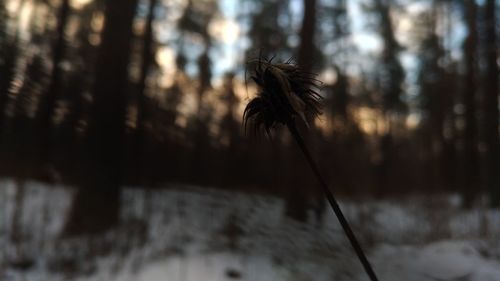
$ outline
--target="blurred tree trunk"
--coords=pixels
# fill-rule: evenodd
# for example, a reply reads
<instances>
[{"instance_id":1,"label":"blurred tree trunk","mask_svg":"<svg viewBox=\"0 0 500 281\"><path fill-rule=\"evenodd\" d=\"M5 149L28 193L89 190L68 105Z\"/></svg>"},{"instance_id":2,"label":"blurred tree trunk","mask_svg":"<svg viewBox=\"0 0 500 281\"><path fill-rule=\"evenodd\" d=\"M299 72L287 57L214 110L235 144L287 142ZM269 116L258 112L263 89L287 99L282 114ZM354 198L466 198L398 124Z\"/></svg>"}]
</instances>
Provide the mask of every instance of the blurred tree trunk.
<instances>
[{"instance_id":1,"label":"blurred tree trunk","mask_svg":"<svg viewBox=\"0 0 500 281\"><path fill-rule=\"evenodd\" d=\"M475 199L475 195L479 186L479 171L478 167L479 163L478 157L477 140L476 111L475 109L476 103L476 51L477 36L476 25L476 5L475 0L466 0L464 8L465 12L465 19L468 29L468 34L464 44L464 55L466 71L466 78L464 90L465 121L464 142L464 180L462 190L463 201L465 207L470 207Z\"/></svg>"},{"instance_id":2,"label":"blurred tree trunk","mask_svg":"<svg viewBox=\"0 0 500 281\"><path fill-rule=\"evenodd\" d=\"M456 126L457 114L454 110L454 105L457 105L458 95L457 84L460 74L452 59L451 50L445 48L445 41L452 40L453 33L451 32L453 27L452 20L453 16L451 12L452 6L451 2L443 2L435 0L435 3L441 3L441 8L442 20L444 21L445 35L441 37L441 43L444 53L443 59L448 63L441 79L441 87L440 89L443 95L445 107L445 117L443 133L445 141L443 145L443 169L445 184L452 190L456 191L456 187L459 186L458 171L459 165L457 149L457 142L459 134Z\"/></svg>"},{"instance_id":3,"label":"blurred tree trunk","mask_svg":"<svg viewBox=\"0 0 500 281\"><path fill-rule=\"evenodd\" d=\"M300 43L298 57L298 65L306 72L311 72L313 67L314 59L314 36L316 28L316 0L303 0L304 12L301 31L300 32ZM307 219L308 195L307 189L308 185L308 181L303 179L304 175L300 173L289 173L289 181L286 197L286 209L285 211L288 216L299 221L304 221ZM291 155L294 159L290 162L296 164L290 166L290 170L300 170L297 166L303 158L295 153ZM321 192L320 197L323 196ZM315 186L314 188L320 189ZM311 139L309 138L309 144Z\"/></svg>"},{"instance_id":4,"label":"blurred tree trunk","mask_svg":"<svg viewBox=\"0 0 500 281\"><path fill-rule=\"evenodd\" d=\"M382 119L386 125L385 131L379 137L379 141L380 161L376 164L377 182L378 190L375 191L375 195L380 196L392 187L394 182L394 168L397 168L394 162L394 140L392 135L395 130L395 125L403 122L401 119L407 115L396 113L404 111L404 103L401 101L402 87L405 77L404 69L398 59L401 48L395 37L391 12L390 1L374 0L373 10L380 19L380 29L379 27L380 36L383 42L383 48L377 72L377 77L381 97Z\"/></svg>"},{"instance_id":5,"label":"blurred tree trunk","mask_svg":"<svg viewBox=\"0 0 500 281\"><path fill-rule=\"evenodd\" d=\"M40 142L40 158L41 164L45 164L49 161L51 152L52 120L57 100L60 96L61 88L61 82L62 70L60 65L64 57L65 41L65 30L70 12L69 0L63 0L59 9L57 29L56 30L57 38L53 45L52 54L52 69L49 86L47 90L42 97L38 106L37 119L39 123L37 128Z\"/></svg>"},{"instance_id":6,"label":"blurred tree trunk","mask_svg":"<svg viewBox=\"0 0 500 281\"><path fill-rule=\"evenodd\" d=\"M446 90L446 81L444 78L444 71L438 62L443 59L444 53L442 43L439 39L439 35L436 31L436 27L438 18L438 11L437 2L433 0L433 7L431 13L431 22L430 26L431 30L429 41L430 52L434 55L434 62L430 62L430 77L428 77L431 82L429 94L433 95L430 107L432 137L431 138L431 163L429 163L433 170L431 176L434 184L428 187L434 190L438 190L446 184L444 177L444 152L445 141L443 131L444 133L444 123L446 111L447 110L445 101L447 93Z\"/></svg>"},{"instance_id":7,"label":"blurred tree trunk","mask_svg":"<svg viewBox=\"0 0 500 281\"><path fill-rule=\"evenodd\" d=\"M105 22L101 37L102 41L98 51L97 63L95 68L94 101L88 132L88 157L84 165L87 173L78 190L66 224L65 233L70 234L88 233L104 231L117 224L120 210L120 189L122 182L124 143L126 92L128 80L128 73L127 69L131 47L132 31L132 25L138 0L107 0L105 8Z\"/></svg>"},{"instance_id":8,"label":"blurred tree trunk","mask_svg":"<svg viewBox=\"0 0 500 281\"><path fill-rule=\"evenodd\" d=\"M300 32L300 43L298 57L298 64L304 71L309 72L311 71L313 66L314 60L314 54L315 48L314 43L315 39L314 36L316 28L316 0L303 0L304 12L301 31Z\"/></svg>"},{"instance_id":9,"label":"blurred tree trunk","mask_svg":"<svg viewBox=\"0 0 500 281\"><path fill-rule=\"evenodd\" d=\"M211 69L211 63L209 55L210 45L211 47L210 37L204 34L205 38L204 40L205 42L205 47L204 51L200 56L197 61L199 72L199 82L200 84L198 88L198 95L197 106L198 106L197 110L199 118L203 118L202 115L204 114L203 109L203 97L205 93L211 86L211 80L212 76Z\"/></svg>"},{"instance_id":10,"label":"blurred tree trunk","mask_svg":"<svg viewBox=\"0 0 500 281\"><path fill-rule=\"evenodd\" d=\"M5 6L3 2L0 6L0 139L4 129L6 116L5 111L8 101L8 97L12 79L15 73L15 67L18 54L18 34L15 34L12 39L8 31L8 26L7 24L9 17Z\"/></svg>"},{"instance_id":11,"label":"blurred tree trunk","mask_svg":"<svg viewBox=\"0 0 500 281\"><path fill-rule=\"evenodd\" d=\"M457 170L458 166L457 159L457 150L456 146L458 133L457 134L456 121L456 114L453 110L453 107L456 102L457 97L454 93L456 92L456 86L454 82L460 76L455 73L451 73L445 71L441 80L439 89L442 90L445 107L444 111L445 113L445 119L443 123L442 166L441 171L443 172L442 179L443 177L443 182L448 189L448 191L456 190L457 182Z\"/></svg>"},{"instance_id":12,"label":"blurred tree trunk","mask_svg":"<svg viewBox=\"0 0 500 281\"><path fill-rule=\"evenodd\" d=\"M5 109L7 101L9 87L12 74L10 76L9 74L11 67L8 58L7 53L10 48L7 43L9 39L7 27L8 13L5 5L5 1L1 1L0 4L0 140L2 134L5 116Z\"/></svg>"},{"instance_id":13,"label":"blurred tree trunk","mask_svg":"<svg viewBox=\"0 0 500 281\"><path fill-rule=\"evenodd\" d=\"M484 11L485 23L485 34L484 38L485 42L487 70L485 80L484 114L485 122L484 126L485 132L485 139L487 147L486 158L486 186L490 192L492 207L500 207L500 156L499 137L498 82L498 74L496 34L495 25L496 27L495 8L495 0L487 0Z\"/></svg>"},{"instance_id":14,"label":"blurred tree trunk","mask_svg":"<svg viewBox=\"0 0 500 281\"><path fill-rule=\"evenodd\" d=\"M424 150L427 152L425 160L427 179L426 185L431 190L438 190L444 186L448 185L445 173L445 156L444 149L446 145L446 141L444 136L445 124L445 119L449 111L447 99L449 99L449 95L448 82L444 68L439 64L445 57L444 45L438 34L436 29L439 17L439 3L433 0L433 5L428 15L422 20L424 24L426 35L420 43L419 52L420 69L417 82L420 88L419 93L422 110L425 112L423 120L423 132L425 141Z\"/></svg>"},{"instance_id":15,"label":"blurred tree trunk","mask_svg":"<svg viewBox=\"0 0 500 281\"><path fill-rule=\"evenodd\" d=\"M238 163L238 159L242 157L242 141L240 133L242 128L238 121L237 113L237 109L239 105L239 100L234 89L234 73L228 73L224 75L223 91L224 95L222 98L227 110L220 123L221 133L220 142L226 144L223 159L224 162L223 167L229 176L227 178L224 183L227 186L231 186L246 176L241 173L242 169L242 164L247 165L249 161L242 163Z\"/></svg>"},{"instance_id":16,"label":"blurred tree trunk","mask_svg":"<svg viewBox=\"0 0 500 281\"><path fill-rule=\"evenodd\" d=\"M148 13L146 21L146 27L143 41L142 58L141 71L139 83L139 88L137 106L137 127L135 132L134 141L134 156L135 170L139 184L143 180L144 168L143 157L146 141L145 128L144 124L147 117L147 109L146 84L151 65L154 59L154 55L153 44L154 40L153 35L153 29L154 13L157 0L150 0L149 5Z\"/></svg>"},{"instance_id":17,"label":"blurred tree trunk","mask_svg":"<svg viewBox=\"0 0 500 281\"><path fill-rule=\"evenodd\" d=\"M376 13L380 18L380 35L383 42L383 48L381 56L381 63L378 71L380 87L382 92L382 106L386 121L388 121L390 126L392 126L394 122L390 118L393 112L401 111L403 109L404 105L401 100L402 88L405 77L404 69L401 64L398 57L401 50L401 45L396 41L393 25L393 21L391 15L391 10L390 1L374 0L374 8Z\"/></svg>"}]
</instances>

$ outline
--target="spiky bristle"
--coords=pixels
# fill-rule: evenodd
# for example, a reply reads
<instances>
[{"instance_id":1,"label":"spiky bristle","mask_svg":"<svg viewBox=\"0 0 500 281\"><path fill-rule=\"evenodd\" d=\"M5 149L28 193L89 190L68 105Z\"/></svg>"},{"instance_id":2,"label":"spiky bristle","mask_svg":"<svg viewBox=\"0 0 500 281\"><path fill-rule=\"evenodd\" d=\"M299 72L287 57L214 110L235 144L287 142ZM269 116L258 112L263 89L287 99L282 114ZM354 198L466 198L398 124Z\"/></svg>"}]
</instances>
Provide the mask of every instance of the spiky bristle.
<instances>
[{"instance_id":1,"label":"spiky bristle","mask_svg":"<svg viewBox=\"0 0 500 281\"><path fill-rule=\"evenodd\" d=\"M281 124L286 124L293 121L298 117L307 124L309 120L321 114L321 102L322 98L318 92L319 86L321 82L317 80L315 74L302 71L300 67L290 61L290 60L285 63L272 63L271 60L260 59L251 62L257 64L251 76L252 80L256 83L259 88L259 92L257 96L249 102L244 112L244 126L246 131L248 123L252 123L255 133L264 128L268 135L272 129Z\"/></svg>"}]
</instances>

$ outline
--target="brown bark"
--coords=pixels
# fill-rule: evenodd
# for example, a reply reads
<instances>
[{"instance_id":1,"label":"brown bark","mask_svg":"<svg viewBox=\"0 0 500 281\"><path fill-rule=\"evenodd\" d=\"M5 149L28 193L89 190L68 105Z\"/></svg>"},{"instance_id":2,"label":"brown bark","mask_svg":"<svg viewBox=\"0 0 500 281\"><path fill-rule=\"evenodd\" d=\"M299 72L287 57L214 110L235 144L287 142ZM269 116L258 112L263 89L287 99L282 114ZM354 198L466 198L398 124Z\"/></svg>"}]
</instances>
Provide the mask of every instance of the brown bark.
<instances>
[{"instance_id":1,"label":"brown bark","mask_svg":"<svg viewBox=\"0 0 500 281\"><path fill-rule=\"evenodd\" d=\"M6 117L5 110L9 101L8 95L11 87L11 83L15 73L16 62L19 52L18 47L19 33L17 29L15 35L11 39L8 33L8 27L7 22L10 17L5 7L3 5L0 9L0 81L0 137L1 139L5 125Z\"/></svg>"},{"instance_id":2,"label":"brown bark","mask_svg":"<svg viewBox=\"0 0 500 281\"><path fill-rule=\"evenodd\" d=\"M122 174L125 121L126 92L128 80L128 73L127 69L132 35L132 25L138 0L107 0L105 10L105 22L103 31L101 36L102 42L99 48L95 73L94 96L94 103L88 131L88 158L85 163L87 175L78 190L65 230L66 234L74 234L104 231L117 224L120 210L120 187L122 183Z\"/></svg>"},{"instance_id":3,"label":"brown bark","mask_svg":"<svg viewBox=\"0 0 500 281\"><path fill-rule=\"evenodd\" d=\"M154 13L157 0L150 0L149 4L148 15L146 21L146 28L143 41L141 72L139 83L139 88L137 106L137 127L135 133L134 163L138 181L141 182L144 176L143 163L143 156L145 149L146 139L144 123L147 118L147 107L146 86L146 82L153 59L154 54L153 47L153 29Z\"/></svg>"},{"instance_id":4,"label":"brown bark","mask_svg":"<svg viewBox=\"0 0 500 281\"><path fill-rule=\"evenodd\" d=\"M485 7L485 35L487 72L485 77L485 81L484 114L485 122L484 126L485 132L485 140L487 148L486 157L486 187L490 192L492 207L500 207L500 177L499 173L500 169L499 126L498 93L498 74L497 53L495 25L496 24L495 11L495 0L487 0Z\"/></svg>"},{"instance_id":5,"label":"brown bark","mask_svg":"<svg viewBox=\"0 0 500 281\"><path fill-rule=\"evenodd\" d=\"M38 134L40 141L40 160L42 164L46 164L49 160L52 148L51 145L52 119L56 102L60 95L61 81L62 71L60 67L60 64L64 57L65 43L65 30L70 12L69 0L63 0L58 14L57 35L57 39L53 46L52 53L52 71L48 90L45 92L39 105L37 119L39 123L38 126Z\"/></svg>"},{"instance_id":6,"label":"brown bark","mask_svg":"<svg viewBox=\"0 0 500 281\"><path fill-rule=\"evenodd\" d=\"M302 26L300 33L301 42L299 48L298 60L298 64L305 72L310 72L313 66L314 62L314 49L315 51L314 42L315 38L314 38L316 22L316 0L303 0L304 9L304 13L303 17Z\"/></svg>"},{"instance_id":7,"label":"brown bark","mask_svg":"<svg viewBox=\"0 0 500 281\"><path fill-rule=\"evenodd\" d=\"M464 45L464 53L466 72L466 78L464 90L465 120L464 145L464 180L462 190L463 201L465 207L471 207L474 200L474 195L479 184L478 158L477 141L476 110L476 51L477 34L476 27L476 5L474 0L467 0L465 4L465 17L469 32Z\"/></svg>"},{"instance_id":8,"label":"brown bark","mask_svg":"<svg viewBox=\"0 0 500 281\"><path fill-rule=\"evenodd\" d=\"M303 0L304 12L300 37L301 38L298 55L298 65L306 72L311 72L314 64L314 37L316 21L316 0ZM290 181L289 186L290 190L287 191L286 198L286 209L285 211L288 216L299 221L306 221L307 217L307 199L308 195L306 191L307 185L307 180L304 180L302 175L294 174L289 176ZM291 169L297 168L293 166L298 165L296 159L293 159Z\"/></svg>"}]
</instances>

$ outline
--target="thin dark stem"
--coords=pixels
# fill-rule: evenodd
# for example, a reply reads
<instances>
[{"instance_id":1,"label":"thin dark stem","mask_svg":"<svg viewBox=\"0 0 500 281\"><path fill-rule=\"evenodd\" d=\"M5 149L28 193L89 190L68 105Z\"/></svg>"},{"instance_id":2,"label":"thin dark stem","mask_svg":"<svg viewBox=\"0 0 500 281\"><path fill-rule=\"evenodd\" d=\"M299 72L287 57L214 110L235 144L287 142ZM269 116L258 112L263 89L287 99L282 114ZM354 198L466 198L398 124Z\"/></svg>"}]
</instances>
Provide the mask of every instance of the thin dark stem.
<instances>
[{"instance_id":1,"label":"thin dark stem","mask_svg":"<svg viewBox=\"0 0 500 281\"><path fill-rule=\"evenodd\" d=\"M327 198L344 231L356 253L365 270L371 281L378 281L374 271L364 253L351 228L348 223L339 206L333 194L328 187L326 183L322 177L317 166L312 157L303 139L297 129L293 121L292 121L287 124L287 126L293 137L302 151L306 158L315 175L320 183Z\"/></svg>"}]
</instances>

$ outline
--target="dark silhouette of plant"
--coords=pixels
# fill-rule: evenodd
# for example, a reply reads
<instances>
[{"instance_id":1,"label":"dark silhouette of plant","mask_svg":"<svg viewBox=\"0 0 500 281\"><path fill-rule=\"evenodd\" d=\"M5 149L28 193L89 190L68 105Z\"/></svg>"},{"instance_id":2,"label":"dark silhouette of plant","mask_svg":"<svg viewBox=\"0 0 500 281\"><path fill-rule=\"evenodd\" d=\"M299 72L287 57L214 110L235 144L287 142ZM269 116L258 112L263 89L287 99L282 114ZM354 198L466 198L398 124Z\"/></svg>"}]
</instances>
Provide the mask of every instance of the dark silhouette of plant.
<instances>
[{"instance_id":1,"label":"dark silhouette of plant","mask_svg":"<svg viewBox=\"0 0 500 281\"><path fill-rule=\"evenodd\" d=\"M328 187L309 151L296 125L296 119L299 119L307 125L308 121L319 115L322 99L317 91L320 81L315 78L315 74L306 72L289 61L285 63L272 63L272 59L267 61L259 57L254 73L251 77L259 87L260 91L257 97L250 101L245 109L243 116L245 131L249 122L253 124L255 133L262 128L270 135L270 131L280 125L286 125L301 150L322 187L325 195L363 266L371 281L378 280L361 247L342 212L333 194Z\"/></svg>"},{"instance_id":2,"label":"dark silhouette of plant","mask_svg":"<svg viewBox=\"0 0 500 281\"><path fill-rule=\"evenodd\" d=\"M300 117L307 125L307 120L315 117L321 113L320 109L321 105L321 97L315 90L319 82L312 73L306 73L290 62L279 64L273 64L271 60L267 61L259 59L255 70L255 74L251 77L262 90L259 95L250 102L245 109L244 115L245 129L249 120L253 122L255 131L258 131L262 126L270 135L270 129L275 127L280 124L287 125L293 122L296 117Z\"/></svg>"}]
</instances>

